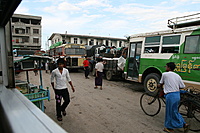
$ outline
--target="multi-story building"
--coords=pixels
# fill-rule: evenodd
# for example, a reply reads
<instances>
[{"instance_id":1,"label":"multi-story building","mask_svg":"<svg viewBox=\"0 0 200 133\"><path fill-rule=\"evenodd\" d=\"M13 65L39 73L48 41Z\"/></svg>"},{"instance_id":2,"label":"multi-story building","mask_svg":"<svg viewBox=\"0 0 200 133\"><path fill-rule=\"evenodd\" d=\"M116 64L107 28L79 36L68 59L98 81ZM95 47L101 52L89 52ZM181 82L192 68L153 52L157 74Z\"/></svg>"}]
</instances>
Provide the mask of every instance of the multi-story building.
<instances>
[{"instance_id":1,"label":"multi-story building","mask_svg":"<svg viewBox=\"0 0 200 133\"><path fill-rule=\"evenodd\" d=\"M39 16L26 15L18 14L14 14L12 17L11 21L12 29L12 35L13 49L22 50L40 50L41 48L41 19L43 19Z\"/></svg>"},{"instance_id":2,"label":"multi-story building","mask_svg":"<svg viewBox=\"0 0 200 133\"><path fill-rule=\"evenodd\" d=\"M118 48L119 47L125 47L127 44L127 39L123 38L106 37L97 36L83 35L67 34L65 34L53 33L49 39L51 42L51 44L54 44L58 42L62 42L62 44L84 44L90 46L95 45L99 45L114 46Z\"/></svg>"}]
</instances>

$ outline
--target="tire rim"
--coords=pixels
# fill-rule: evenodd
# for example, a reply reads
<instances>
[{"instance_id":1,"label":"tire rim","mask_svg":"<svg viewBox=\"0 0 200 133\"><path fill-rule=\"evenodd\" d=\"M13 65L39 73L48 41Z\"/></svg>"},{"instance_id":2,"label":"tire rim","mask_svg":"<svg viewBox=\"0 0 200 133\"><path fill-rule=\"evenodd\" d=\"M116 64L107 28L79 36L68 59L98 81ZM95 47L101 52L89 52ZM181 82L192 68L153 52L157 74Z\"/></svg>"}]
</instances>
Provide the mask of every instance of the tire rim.
<instances>
[{"instance_id":1,"label":"tire rim","mask_svg":"<svg viewBox=\"0 0 200 133\"><path fill-rule=\"evenodd\" d=\"M106 77L107 79L111 79L111 73L112 72L108 71Z\"/></svg>"},{"instance_id":2,"label":"tire rim","mask_svg":"<svg viewBox=\"0 0 200 133\"><path fill-rule=\"evenodd\" d=\"M152 78L148 80L147 83L147 89L151 92L152 92L156 91L157 87L157 85L158 85L156 80L153 78Z\"/></svg>"}]
</instances>

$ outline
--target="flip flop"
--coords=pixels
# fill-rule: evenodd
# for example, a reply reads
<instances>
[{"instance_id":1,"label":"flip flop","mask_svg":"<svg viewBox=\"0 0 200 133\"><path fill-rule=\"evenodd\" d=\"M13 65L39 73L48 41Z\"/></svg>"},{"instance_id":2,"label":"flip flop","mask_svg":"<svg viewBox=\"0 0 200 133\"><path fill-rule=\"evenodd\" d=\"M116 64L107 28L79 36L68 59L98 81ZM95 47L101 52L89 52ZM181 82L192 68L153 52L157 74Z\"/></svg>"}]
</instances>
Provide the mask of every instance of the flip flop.
<instances>
[{"instance_id":1,"label":"flip flop","mask_svg":"<svg viewBox=\"0 0 200 133\"><path fill-rule=\"evenodd\" d=\"M164 128L163 131L169 133L174 133L174 130L172 129Z\"/></svg>"},{"instance_id":2,"label":"flip flop","mask_svg":"<svg viewBox=\"0 0 200 133\"><path fill-rule=\"evenodd\" d=\"M58 122L59 121L62 121L62 117L57 117Z\"/></svg>"},{"instance_id":3,"label":"flip flop","mask_svg":"<svg viewBox=\"0 0 200 133\"><path fill-rule=\"evenodd\" d=\"M62 111L63 116L66 116L66 111Z\"/></svg>"},{"instance_id":4,"label":"flip flop","mask_svg":"<svg viewBox=\"0 0 200 133\"><path fill-rule=\"evenodd\" d=\"M184 133L187 133L189 130L189 124L185 124L183 128L184 128Z\"/></svg>"}]
</instances>

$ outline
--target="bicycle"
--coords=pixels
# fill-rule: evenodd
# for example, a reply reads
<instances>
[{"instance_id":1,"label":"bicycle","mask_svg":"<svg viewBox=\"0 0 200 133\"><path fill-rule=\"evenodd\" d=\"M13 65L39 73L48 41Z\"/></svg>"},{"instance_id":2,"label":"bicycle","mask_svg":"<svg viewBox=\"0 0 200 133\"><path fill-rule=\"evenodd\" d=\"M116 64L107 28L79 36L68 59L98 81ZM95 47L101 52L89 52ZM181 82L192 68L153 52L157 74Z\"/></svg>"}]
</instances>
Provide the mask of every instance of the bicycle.
<instances>
[{"instance_id":1,"label":"bicycle","mask_svg":"<svg viewBox=\"0 0 200 133\"><path fill-rule=\"evenodd\" d=\"M157 90L159 91L155 94L157 95L152 95L148 93L143 93L141 97L140 98L140 106L145 114L149 116L154 116L158 114L160 112L161 108L161 103L160 99L162 100L165 105L165 99L163 93L162 95L162 91Z\"/></svg>"},{"instance_id":2,"label":"bicycle","mask_svg":"<svg viewBox=\"0 0 200 133\"><path fill-rule=\"evenodd\" d=\"M181 94L181 101L179 107L179 111L181 115L182 115L186 122L190 124L190 130L193 131L200 131L200 93L198 92L191 91L189 92L188 92Z\"/></svg>"},{"instance_id":3,"label":"bicycle","mask_svg":"<svg viewBox=\"0 0 200 133\"><path fill-rule=\"evenodd\" d=\"M179 111L180 113L188 124L190 125L190 130L193 131L200 131L200 93L194 95L192 91L189 91L181 90L181 99L179 107ZM165 101L164 95L161 94L162 91L158 90L159 91L155 94L157 95L151 95L147 93L142 94L142 95L140 98L140 106L145 114L149 116L154 116L158 114L160 112L161 108L161 99L165 105L166 104Z\"/></svg>"}]
</instances>

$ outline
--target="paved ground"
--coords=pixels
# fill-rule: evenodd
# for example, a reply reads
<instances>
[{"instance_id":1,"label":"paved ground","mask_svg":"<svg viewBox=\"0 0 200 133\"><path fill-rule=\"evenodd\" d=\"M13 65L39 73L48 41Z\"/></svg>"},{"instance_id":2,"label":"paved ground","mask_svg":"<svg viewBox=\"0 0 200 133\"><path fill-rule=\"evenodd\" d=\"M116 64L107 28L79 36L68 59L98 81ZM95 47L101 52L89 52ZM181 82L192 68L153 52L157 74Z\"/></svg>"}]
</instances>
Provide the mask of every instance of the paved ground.
<instances>
[{"instance_id":1,"label":"paved ground","mask_svg":"<svg viewBox=\"0 0 200 133\"><path fill-rule=\"evenodd\" d=\"M54 94L51 87L50 82L50 74L46 74L43 70L43 81L44 87L50 87L51 91L51 101L45 101L46 108L45 113L68 132L71 133L162 133L163 124L164 120L164 107L162 108L160 113L154 117L150 117L144 114L140 108L139 99L143 92L142 85L138 83L131 82L125 81L111 81L103 80L103 90L98 89L94 89L94 77L90 75L90 79L85 79L82 71L76 72L70 72L70 75L76 90L74 94L69 86L69 90L71 98L71 102L67 109L67 116L63 117L63 121L59 123L56 119L55 112L55 103ZM34 72L29 72L30 78L31 83L35 84L39 84L39 76L34 76ZM21 73L15 78L25 80L25 73ZM178 133L179 131L175 131Z\"/></svg>"}]
</instances>

